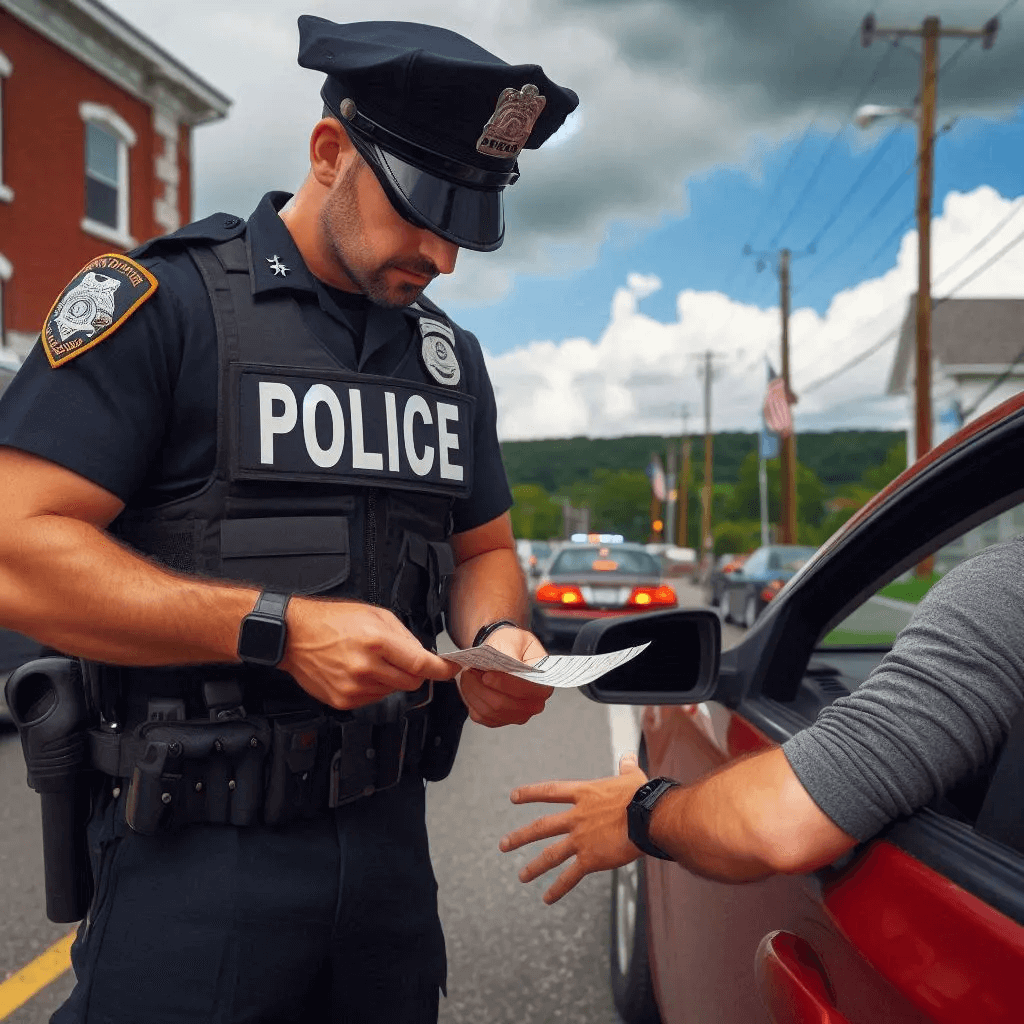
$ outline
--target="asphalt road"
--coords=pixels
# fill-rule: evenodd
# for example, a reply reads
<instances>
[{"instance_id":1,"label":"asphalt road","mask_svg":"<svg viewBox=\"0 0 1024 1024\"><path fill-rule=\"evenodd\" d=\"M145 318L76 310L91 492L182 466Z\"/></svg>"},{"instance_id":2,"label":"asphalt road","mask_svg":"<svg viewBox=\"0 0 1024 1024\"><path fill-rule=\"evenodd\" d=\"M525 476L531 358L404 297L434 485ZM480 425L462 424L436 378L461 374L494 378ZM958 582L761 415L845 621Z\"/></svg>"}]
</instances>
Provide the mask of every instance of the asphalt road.
<instances>
[{"instance_id":1,"label":"asphalt road","mask_svg":"<svg viewBox=\"0 0 1024 1024\"><path fill-rule=\"evenodd\" d=\"M448 998L441 1003L441 1024L502 1024L619 1024L608 986L609 878L592 875L553 908L542 904L543 879L524 887L515 875L532 853L500 854L496 843L505 832L531 819L539 810L510 805L507 794L515 784L552 778L593 777L610 773L613 761L608 710L573 691L556 691L544 713L525 726L491 730L468 723L456 767L448 780L428 787L428 815L433 859L449 956ZM71 929L45 919L37 797L26 785L18 735L10 730L0 734L0 981L19 970ZM42 1024L69 993L74 980L68 971L5 1020L17 1024ZM683 583L679 588L682 605L700 604L697 590ZM724 645L731 646L743 631L725 626Z\"/></svg>"}]
</instances>

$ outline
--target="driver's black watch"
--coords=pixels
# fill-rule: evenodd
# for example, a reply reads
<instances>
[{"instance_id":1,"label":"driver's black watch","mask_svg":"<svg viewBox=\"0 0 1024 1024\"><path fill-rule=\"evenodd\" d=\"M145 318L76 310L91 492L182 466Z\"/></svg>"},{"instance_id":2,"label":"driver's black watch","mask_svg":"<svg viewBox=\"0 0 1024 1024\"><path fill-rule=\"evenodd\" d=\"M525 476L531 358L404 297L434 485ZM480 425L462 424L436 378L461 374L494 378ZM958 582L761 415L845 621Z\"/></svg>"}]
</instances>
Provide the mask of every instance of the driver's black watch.
<instances>
[{"instance_id":1,"label":"driver's black watch","mask_svg":"<svg viewBox=\"0 0 1024 1024\"><path fill-rule=\"evenodd\" d=\"M287 634L285 613L291 594L264 590L259 596L252 612L243 618L240 626L237 650L238 655L244 663L272 667L278 665L284 656Z\"/></svg>"},{"instance_id":2,"label":"driver's black watch","mask_svg":"<svg viewBox=\"0 0 1024 1024\"><path fill-rule=\"evenodd\" d=\"M678 787L680 783L668 778L660 777L649 780L638 789L627 807L627 828L629 840L643 852L658 859L669 860L674 859L652 842L649 836L650 819L655 805L670 789Z\"/></svg>"}]
</instances>

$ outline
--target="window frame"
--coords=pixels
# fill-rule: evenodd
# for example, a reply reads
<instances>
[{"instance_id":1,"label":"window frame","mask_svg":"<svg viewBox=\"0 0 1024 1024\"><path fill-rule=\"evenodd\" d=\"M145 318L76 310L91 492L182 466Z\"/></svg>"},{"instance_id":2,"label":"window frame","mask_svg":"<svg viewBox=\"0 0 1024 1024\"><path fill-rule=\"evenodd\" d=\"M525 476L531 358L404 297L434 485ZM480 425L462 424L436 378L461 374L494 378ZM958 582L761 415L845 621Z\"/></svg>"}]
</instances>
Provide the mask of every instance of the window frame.
<instances>
[{"instance_id":1,"label":"window frame","mask_svg":"<svg viewBox=\"0 0 1024 1024\"><path fill-rule=\"evenodd\" d=\"M5 183L3 173L4 163L3 159L4 151L4 80L13 74L13 65L4 52L0 50L0 202L11 202L14 198L14 190ZM2 324L0 324L0 338L2 338Z\"/></svg>"},{"instance_id":2,"label":"window frame","mask_svg":"<svg viewBox=\"0 0 1024 1024\"><path fill-rule=\"evenodd\" d=\"M13 267L9 260L0 252L0 347L6 348L6 333L4 309L5 285L13 275Z\"/></svg>"},{"instance_id":3,"label":"window frame","mask_svg":"<svg viewBox=\"0 0 1024 1024\"><path fill-rule=\"evenodd\" d=\"M83 186L88 175L88 167L85 161L87 127L91 125L112 135L117 143L118 182L117 187L117 224L113 227L90 218L86 212L79 226L83 231L100 239L128 249L138 244L131 234L130 225L131 192L130 185L130 150L137 142L137 135L125 119L108 106L84 101L78 108L83 124ZM83 206L85 192L83 187Z\"/></svg>"}]
</instances>

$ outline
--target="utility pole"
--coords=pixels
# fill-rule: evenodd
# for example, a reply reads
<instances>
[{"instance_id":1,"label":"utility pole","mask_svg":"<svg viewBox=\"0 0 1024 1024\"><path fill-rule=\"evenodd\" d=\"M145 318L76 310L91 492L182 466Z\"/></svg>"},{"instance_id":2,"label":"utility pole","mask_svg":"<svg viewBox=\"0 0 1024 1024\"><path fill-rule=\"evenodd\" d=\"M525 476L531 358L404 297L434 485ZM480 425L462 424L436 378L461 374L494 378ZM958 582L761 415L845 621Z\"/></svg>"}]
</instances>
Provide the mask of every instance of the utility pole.
<instances>
[{"instance_id":1,"label":"utility pole","mask_svg":"<svg viewBox=\"0 0 1024 1024\"><path fill-rule=\"evenodd\" d=\"M796 459L796 446L795 429L782 439L780 456L781 542L785 544L795 544L797 540ZM792 392L790 382L789 345L790 287L790 250L782 249L779 254L780 303L781 319L781 372L789 405L795 404L796 398Z\"/></svg>"},{"instance_id":2,"label":"utility pole","mask_svg":"<svg viewBox=\"0 0 1024 1024\"><path fill-rule=\"evenodd\" d=\"M797 540L796 455L796 443L795 428L781 439L780 462L780 504L779 543L795 544ZM780 286L781 346L781 372L788 406L796 404L797 398L791 389L789 351L790 285L790 268L792 260L814 253L812 247L794 255L789 249L783 248L777 254L777 270ZM747 245L744 249L745 255L758 255L757 268L760 272L775 254L766 252L754 254Z\"/></svg>"},{"instance_id":3,"label":"utility pole","mask_svg":"<svg viewBox=\"0 0 1024 1024\"><path fill-rule=\"evenodd\" d=\"M679 488L678 512L676 542L677 546L687 548L688 532L688 499L691 465L691 441L688 431L688 414L685 405L682 410L683 426L683 433L681 439L682 465Z\"/></svg>"},{"instance_id":4,"label":"utility pole","mask_svg":"<svg viewBox=\"0 0 1024 1024\"><path fill-rule=\"evenodd\" d=\"M870 13L862 23L862 45L870 46L875 37L920 37L922 41L921 86L916 112L918 123L918 173L917 222L919 241L919 256L916 322L915 457L920 458L930 450L932 437L931 377L932 373L931 340L931 212L933 193L933 158L935 127L937 64L940 38L981 39L983 49L989 49L993 45L999 26L998 18L991 18L982 29L943 28L938 17L926 17L920 27L879 27Z\"/></svg>"},{"instance_id":5,"label":"utility pole","mask_svg":"<svg viewBox=\"0 0 1024 1024\"><path fill-rule=\"evenodd\" d=\"M707 558L709 567L713 554L714 544L711 531L712 491L713 472L712 467L712 451L713 447L711 422L711 404L713 369L712 362L713 354L710 350L705 353L704 378L705 447L704 460L704 482L702 504L702 524L700 542L700 559Z\"/></svg>"},{"instance_id":6,"label":"utility pole","mask_svg":"<svg viewBox=\"0 0 1024 1024\"><path fill-rule=\"evenodd\" d=\"M673 440L669 440L666 447L666 499L663 534L664 542L670 544L674 542L675 530L675 520L678 496L677 483L677 450Z\"/></svg>"},{"instance_id":7,"label":"utility pole","mask_svg":"<svg viewBox=\"0 0 1024 1024\"><path fill-rule=\"evenodd\" d=\"M916 321L915 436L915 457L921 459L932 447L932 410L931 389L932 367L931 330L931 216L933 192L933 157L935 133L936 87L939 42L942 37L981 39L983 49L989 49L993 45L999 26L998 18L991 18L982 29L942 28L939 17L927 16L919 28L879 27L870 13L862 23L862 44L869 47L875 37L920 37L922 41L921 84L917 107L918 131L918 173L917 218L919 257ZM931 575L932 559L927 559L918 566L918 575Z\"/></svg>"}]
</instances>

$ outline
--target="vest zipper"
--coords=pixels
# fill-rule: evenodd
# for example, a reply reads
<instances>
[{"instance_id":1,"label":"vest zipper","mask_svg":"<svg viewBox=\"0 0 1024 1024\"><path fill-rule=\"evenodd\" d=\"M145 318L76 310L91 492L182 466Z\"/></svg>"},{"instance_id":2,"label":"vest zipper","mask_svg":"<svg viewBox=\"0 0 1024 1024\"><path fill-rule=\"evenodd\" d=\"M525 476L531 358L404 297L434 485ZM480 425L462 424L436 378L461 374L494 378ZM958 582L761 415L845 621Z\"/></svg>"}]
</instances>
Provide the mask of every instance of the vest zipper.
<instances>
[{"instance_id":1,"label":"vest zipper","mask_svg":"<svg viewBox=\"0 0 1024 1024\"><path fill-rule=\"evenodd\" d=\"M370 604L379 605L379 586L377 566L377 528L376 511L378 491L372 488L368 490L367 498L365 528L365 554L368 576L368 597Z\"/></svg>"}]
</instances>

